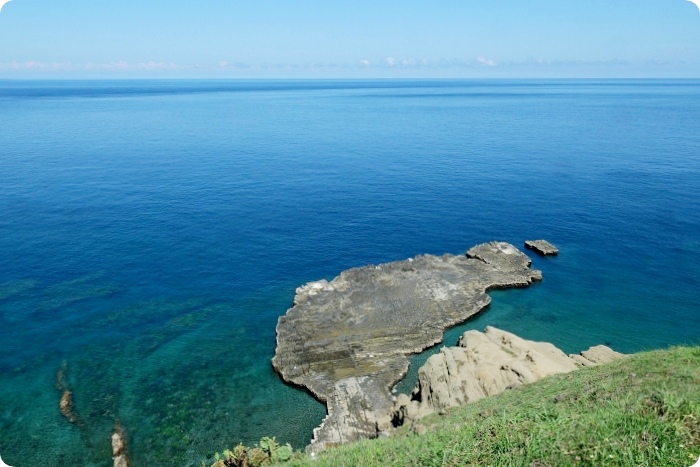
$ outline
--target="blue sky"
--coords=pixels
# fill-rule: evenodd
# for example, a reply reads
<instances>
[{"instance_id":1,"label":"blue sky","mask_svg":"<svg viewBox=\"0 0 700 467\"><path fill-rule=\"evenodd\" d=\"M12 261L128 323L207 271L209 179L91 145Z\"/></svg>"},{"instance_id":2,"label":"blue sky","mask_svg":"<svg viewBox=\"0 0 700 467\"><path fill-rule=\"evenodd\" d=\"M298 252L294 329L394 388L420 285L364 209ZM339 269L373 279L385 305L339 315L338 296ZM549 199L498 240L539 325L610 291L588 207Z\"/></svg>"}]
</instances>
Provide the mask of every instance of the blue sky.
<instances>
[{"instance_id":1,"label":"blue sky","mask_svg":"<svg viewBox=\"0 0 700 467\"><path fill-rule=\"evenodd\" d=\"M433 77L437 78L522 77L700 77L700 10L687 0L552 0L370 1L334 2L309 0L202 0L196 1L12 0L0 10L0 78L320 78Z\"/></svg>"}]
</instances>

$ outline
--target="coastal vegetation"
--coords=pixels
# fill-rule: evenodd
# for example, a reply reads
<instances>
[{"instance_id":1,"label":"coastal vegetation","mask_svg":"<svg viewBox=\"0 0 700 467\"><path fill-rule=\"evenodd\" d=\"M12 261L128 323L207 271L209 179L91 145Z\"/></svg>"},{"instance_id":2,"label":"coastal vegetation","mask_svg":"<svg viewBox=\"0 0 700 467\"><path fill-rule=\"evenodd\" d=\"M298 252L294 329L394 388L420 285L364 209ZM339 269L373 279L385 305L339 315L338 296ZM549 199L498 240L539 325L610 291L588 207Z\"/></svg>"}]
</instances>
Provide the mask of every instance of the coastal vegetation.
<instances>
[{"instance_id":1,"label":"coastal vegetation","mask_svg":"<svg viewBox=\"0 0 700 467\"><path fill-rule=\"evenodd\" d=\"M223 453L216 453L214 457L215 461L211 467L257 467L265 465L276 464L289 461L294 454L293 449L290 444L280 445L275 438L264 437L252 448L247 447L240 443L232 450L224 450Z\"/></svg>"},{"instance_id":2,"label":"coastal vegetation","mask_svg":"<svg viewBox=\"0 0 700 467\"><path fill-rule=\"evenodd\" d=\"M403 465L449 466L456 465L530 466L689 466L697 461L700 451L700 347L677 347L672 349L640 353L608 364L555 376L450 410L441 415L431 415L410 426L399 428L390 437L363 441L329 449L313 457L298 453L291 457L288 465L300 466ZM221 463L213 465L240 465Z\"/></svg>"}]
</instances>

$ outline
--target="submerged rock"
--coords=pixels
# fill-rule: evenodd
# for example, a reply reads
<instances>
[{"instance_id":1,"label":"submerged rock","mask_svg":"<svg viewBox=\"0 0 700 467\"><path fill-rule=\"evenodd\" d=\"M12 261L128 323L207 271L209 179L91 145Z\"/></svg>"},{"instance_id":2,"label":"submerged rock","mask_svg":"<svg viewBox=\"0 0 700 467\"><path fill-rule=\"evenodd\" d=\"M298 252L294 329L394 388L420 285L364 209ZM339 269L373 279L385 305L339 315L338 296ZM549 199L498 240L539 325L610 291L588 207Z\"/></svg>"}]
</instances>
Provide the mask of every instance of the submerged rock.
<instances>
[{"instance_id":1,"label":"submerged rock","mask_svg":"<svg viewBox=\"0 0 700 467\"><path fill-rule=\"evenodd\" d=\"M529 268L531 260L511 244L500 242L492 242L474 247L464 256L445 255L441 256L421 255L411 259L347 270L331 281L311 282L297 289L293 307L278 320L276 353L271 363L285 381L305 387L327 405L328 415L320 426L314 430L314 438L308 450L312 452L332 445L375 436L391 427L393 400L389 389L405 375L408 367L408 354L416 353L441 341L445 329L464 321L491 303L487 291L495 288L524 287L541 278L541 272Z\"/></svg>"},{"instance_id":2,"label":"submerged rock","mask_svg":"<svg viewBox=\"0 0 700 467\"><path fill-rule=\"evenodd\" d=\"M79 428L83 442L88 448L92 444L89 438L87 425L75 410L73 402L73 393L68 384L67 378L68 364L64 361L60 367L56 374L56 387L62 394L59 403L59 409L62 415L71 423L75 425ZM119 421L115 421L114 428L111 437L111 443L113 463L113 467L129 467L130 463L127 450L126 433L123 427Z\"/></svg>"},{"instance_id":3,"label":"submerged rock","mask_svg":"<svg viewBox=\"0 0 700 467\"><path fill-rule=\"evenodd\" d=\"M63 392L59 402L59 409L62 415L71 423L77 423L78 419L77 415L73 411L73 401L72 392L68 390L63 391Z\"/></svg>"},{"instance_id":4,"label":"submerged rock","mask_svg":"<svg viewBox=\"0 0 700 467\"><path fill-rule=\"evenodd\" d=\"M67 369L67 362L64 361L56 374L56 388L62 393L59 402L59 411L70 423L79 425L80 426L84 425L78 414L74 411L73 402L73 394L68 385L66 377Z\"/></svg>"},{"instance_id":5,"label":"submerged rock","mask_svg":"<svg viewBox=\"0 0 700 467\"><path fill-rule=\"evenodd\" d=\"M129 467L130 464L127 452L126 439L126 435L122 425L116 421L113 433L111 437L111 441L113 461L113 467Z\"/></svg>"},{"instance_id":6,"label":"submerged rock","mask_svg":"<svg viewBox=\"0 0 700 467\"><path fill-rule=\"evenodd\" d=\"M558 255L559 249L552 244L545 240L529 240L525 242L525 246L530 249L533 250L539 254L544 256L549 255Z\"/></svg>"},{"instance_id":7,"label":"submerged rock","mask_svg":"<svg viewBox=\"0 0 700 467\"><path fill-rule=\"evenodd\" d=\"M403 394L397 398L392 415L395 427L435 412L441 413L448 409L501 393L507 389L534 382L547 376L608 362L624 356L604 346L594 346L578 355L567 355L550 343L529 341L508 332L492 327L487 327L484 332L468 331L461 336L457 347L443 347L439 354L431 356L418 372L419 381L411 396Z\"/></svg>"},{"instance_id":8,"label":"submerged rock","mask_svg":"<svg viewBox=\"0 0 700 467\"><path fill-rule=\"evenodd\" d=\"M91 444L88 434L87 425L77 412L74 405L73 391L69 386L67 379L68 364L65 360L56 372L56 388L60 391L61 395L58 406L60 412L68 421L79 429L81 438L83 442L87 447Z\"/></svg>"}]
</instances>

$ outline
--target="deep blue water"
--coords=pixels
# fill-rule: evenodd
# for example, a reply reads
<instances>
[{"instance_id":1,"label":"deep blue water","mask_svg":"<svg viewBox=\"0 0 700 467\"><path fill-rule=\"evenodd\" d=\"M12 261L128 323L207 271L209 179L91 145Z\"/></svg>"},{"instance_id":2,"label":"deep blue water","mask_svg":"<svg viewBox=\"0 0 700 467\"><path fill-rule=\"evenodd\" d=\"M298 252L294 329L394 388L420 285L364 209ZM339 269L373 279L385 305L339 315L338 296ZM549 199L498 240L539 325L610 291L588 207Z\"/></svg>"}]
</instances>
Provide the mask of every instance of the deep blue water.
<instances>
[{"instance_id":1,"label":"deep blue water","mask_svg":"<svg viewBox=\"0 0 700 467\"><path fill-rule=\"evenodd\" d=\"M0 82L0 455L9 465L111 466L109 435L116 419L127 428L134 466L197 465L214 451L269 435L303 448L326 409L305 392L284 385L271 369L277 319L291 304L295 288L308 281L333 277L346 268L430 253L461 253L480 241L505 240L520 246L526 238L547 238L561 249L559 258L533 258L534 266L544 271L544 282L527 289L492 292L493 305L479 316L446 333L449 346L463 330L495 325L529 338L551 341L570 353L603 342L624 353L700 341L700 81L203 81ZM63 364L82 424L71 425L59 414L56 374ZM400 389L409 391L415 381L414 366Z\"/></svg>"}]
</instances>

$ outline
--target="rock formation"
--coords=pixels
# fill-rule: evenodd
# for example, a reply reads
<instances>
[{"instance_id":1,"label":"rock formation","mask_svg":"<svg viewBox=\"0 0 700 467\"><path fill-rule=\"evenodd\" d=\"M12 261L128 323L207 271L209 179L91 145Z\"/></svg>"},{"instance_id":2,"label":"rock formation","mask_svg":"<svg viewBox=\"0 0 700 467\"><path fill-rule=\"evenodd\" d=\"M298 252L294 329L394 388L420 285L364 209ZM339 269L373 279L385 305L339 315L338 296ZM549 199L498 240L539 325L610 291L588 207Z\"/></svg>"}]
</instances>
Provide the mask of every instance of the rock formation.
<instances>
[{"instance_id":1,"label":"rock formation","mask_svg":"<svg viewBox=\"0 0 700 467\"><path fill-rule=\"evenodd\" d=\"M82 439L86 446L90 446L91 444L87 431L87 425L75 410L73 403L73 393L70 388L67 381L67 376L68 367L67 362L64 361L57 372L56 377L56 387L62 394L59 403L59 409L62 415L71 423L75 425L79 428ZM115 425L111 438L112 455L114 467L129 467L130 464L128 456L126 441L126 433L119 421L115 421Z\"/></svg>"},{"instance_id":2,"label":"rock formation","mask_svg":"<svg viewBox=\"0 0 700 467\"><path fill-rule=\"evenodd\" d=\"M79 429L81 438L83 442L86 446L91 446L91 442L88 433L88 428L86 423L80 416L76 410L74 404L73 392L69 386L67 379L68 364L65 360L60 367L56 374L56 388L60 391L61 395L59 402L59 411L68 421Z\"/></svg>"},{"instance_id":3,"label":"rock formation","mask_svg":"<svg viewBox=\"0 0 700 467\"><path fill-rule=\"evenodd\" d=\"M113 460L113 467L129 467L129 460L127 452L125 431L119 422L115 422L115 425L113 433L111 437L111 441Z\"/></svg>"},{"instance_id":4,"label":"rock formation","mask_svg":"<svg viewBox=\"0 0 700 467\"><path fill-rule=\"evenodd\" d=\"M67 362L63 362L56 374L56 388L62 393L59 402L59 408L60 412L70 423L78 425L82 427L84 425L78 414L74 411L73 402L73 394L69 387L66 379L67 367Z\"/></svg>"},{"instance_id":5,"label":"rock formation","mask_svg":"<svg viewBox=\"0 0 700 467\"><path fill-rule=\"evenodd\" d=\"M327 405L328 415L320 426L314 430L314 438L308 450L312 452L330 445L376 436L383 430L390 429L393 403L390 388L405 375L408 367L408 354L415 353L442 341L444 329L464 321L491 303L487 291L494 288L524 287L541 278L541 272L529 268L531 260L509 243L492 242L472 247L465 256L445 255L441 256L423 255L402 261L366 266L345 271L330 282L324 280L307 284L297 289L293 306L278 322L276 353L271 363L285 381L305 387Z\"/></svg>"},{"instance_id":6,"label":"rock formation","mask_svg":"<svg viewBox=\"0 0 700 467\"><path fill-rule=\"evenodd\" d=\"M558 255L558 248L557 248L546 240L529 240L525 242L525 246L543 256L550 255Z\"/></svg>"},{"instance_id":7,"label":"rock formation","mask_svg":"<svg viewBox=\"0 0 700 467\"><path fill-rule=\"evenodd\" d=\"M507 389L534 382L547 376L608 362L624 356L601 344L577 355L567 355L550 343L529 341L508 332L488 326L484 333L469 330L463 334L456 347L443 347L439 354L432 355L418 371L419 380L411 396L403 394L397 397L392 416L395 426L414 421L433 412L441 413L449 408L458 406L501 393Z\"/></svg>"},{"instance_id":8,"label":"rock formation","mask_svg":"<svg viewBox=\"0 0 700 467\"><path fill-rule=\"evenodd\" d=\"M608 347L603 345L598 345L590 348L589 349L578 354L570 354L569 357L573 359L578 364L583 367L594 366L601 364L607 363L624 355L614 351Z\"/></svg>"},{"instance_id":9,"label":"rock formation","mask_svg":"<svg viewBox=\"0 0 700 467\"><path fill-rule=\"evenodd\" d=\"M68 390L63 391L63 392L59 402L59 409L61 413L69 422L74 424L77 423L78 419L77 415L73 411L73 403L72 392Z\"/></svg>"}]
</instances>

